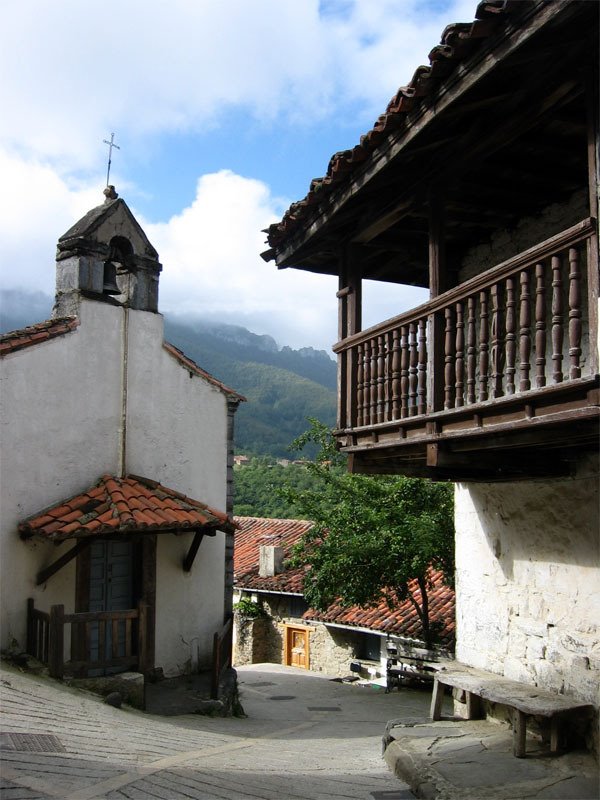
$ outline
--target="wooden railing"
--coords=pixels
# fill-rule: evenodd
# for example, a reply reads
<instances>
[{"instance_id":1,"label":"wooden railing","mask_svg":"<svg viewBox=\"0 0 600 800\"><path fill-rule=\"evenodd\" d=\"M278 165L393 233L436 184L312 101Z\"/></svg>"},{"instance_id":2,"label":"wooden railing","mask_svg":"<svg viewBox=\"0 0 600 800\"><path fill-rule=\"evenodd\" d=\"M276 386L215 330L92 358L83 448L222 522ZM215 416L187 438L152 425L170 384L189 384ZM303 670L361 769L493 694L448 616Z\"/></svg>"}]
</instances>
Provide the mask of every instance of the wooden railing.
<instances>
[{"instance_id":1,"label":"wooden railing","mask_svg":"<svg viewBox=\"0 0 600 800\"><path fill-rule=\"evenodd\" d=\"M219 690L219 683L223 670L231 666L232 662L233 626L233 618L231 615L226 622L220 632L215 632L213 639L213 653L212 666L211 689L211 697L218 700Z\"/></svg>"},{"instance_id":2,"label":"wooden railing","mask_svg":"<svg viewBox=\"0 0 600 800\"><path fill-rule=\"evenodd\" d=\"M61 679L66 673L84 678L91 671L114 668L121 669L135 669L144 673L146 666L146 629L147 605L141 601L137 608L120 611L94 612L64 614L64 605L53 605L48 613L35 609L32 598L27 601L27 652L48 666L50 676ZM73 657L65 662L65 628L71 624L71 650Z\"/></svg>"},{"instance_id":3,"label":"wooden railing","mask_svg":"<svg viewBox=\"0 0 600 800\"><path fill-rule=\"evenodd\" d=\"M596 334L597 315L588 309L588 264L593 260L595 221L588 220L468 281L416 309L339 342L334 349L345 362L343 372L350 384L342 389L339 428L371 426L448 409L454 409L569 381L597 372Z\"/></svg>"}]
</instances>

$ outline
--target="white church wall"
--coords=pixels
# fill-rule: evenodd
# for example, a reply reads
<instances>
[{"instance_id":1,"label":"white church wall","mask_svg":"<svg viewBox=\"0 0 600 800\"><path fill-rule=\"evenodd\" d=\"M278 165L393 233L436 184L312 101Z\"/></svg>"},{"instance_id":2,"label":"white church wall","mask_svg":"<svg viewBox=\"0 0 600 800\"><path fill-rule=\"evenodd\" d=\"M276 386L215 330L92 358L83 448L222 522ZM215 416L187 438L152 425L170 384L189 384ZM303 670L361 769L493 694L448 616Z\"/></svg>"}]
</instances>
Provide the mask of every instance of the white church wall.
<instances>
[{"instance_id":1,"label":"white church wall","mask_svg":"<svg viewBox=\"0 0 600 800\"><path fill-rule=\"evenodd\" d=\"M130 311L129 329L127 453L127 471L155 480L222 511L226 509L227 418L226 397L220 390L196 374L185 369L162 345L163 321L162 316ZM215 537L204 537L190 573L183 572L182 563L192 541L194 534L159 535L157 548L156 663L168 675L206 664L211 652L213 634L221 628L224 618L224 568L225 534L218 531Z\"/></svg>"},{"instance_id":2,"label":"white church wall","mask_svg":"<svg viewBox=\"0 0 600 800\"><path fill-rule=\"evenodd\" d=\"M117 431L120 417L120 319L123 311L101 303L86 303L81 310L81 324L75 331L5 356L2 360L2 390L0 394L0 411L3 456L0 460L0 505L2 509L2 529L0 533L0 563L11 567L3 569L1 586L0 647L5 648L15 639L21 647L25 645L26 598L33 597L36 605L47 611L52 603L64 603L66 613L74 610L74 563L69 564L39 588L35 586L36 573L72 547L71 541L58 546L39 542L22 542L16 532L20 521L89 487L105 472L114 472L117 464Z\"/></svg>"},{"instance_id":3,"label":"white church wall","mask_svg":"<svg viewBox=\"0 0 600 800\"><path fill-rule=\"evenodd\" d=\"M599 705L600 665L600 582L598 477L596 459L581 464L575 476L569 479L492 484L458 484L456 491L456 561L457 633L456 658L463 663L491 670L508 677L570 694L584 701Z\"/></svg>"}]
</instances>

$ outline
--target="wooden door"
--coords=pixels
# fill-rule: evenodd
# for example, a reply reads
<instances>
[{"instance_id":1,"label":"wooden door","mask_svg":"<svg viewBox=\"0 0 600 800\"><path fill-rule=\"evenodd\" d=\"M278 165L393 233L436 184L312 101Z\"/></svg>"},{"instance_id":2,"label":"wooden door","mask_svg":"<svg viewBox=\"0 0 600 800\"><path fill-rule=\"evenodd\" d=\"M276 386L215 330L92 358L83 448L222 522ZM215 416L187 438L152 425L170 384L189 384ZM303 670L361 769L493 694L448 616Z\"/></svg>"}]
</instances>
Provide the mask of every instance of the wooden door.
<instances>
[{"instance_id":1,"label":"wooden door","mask_svg":"<svg viewBox=\"0 0 600 800\"><path fill-rule=\"evenodd\" d=\"M113 611L130 609L135 605L133 595L133 552L132 543L127 541L97 541L92 544L90 550L90 576L89 611ZM92 660L98 658L99 648L99 625L95 623L90 631ZM125 656L125 622L118 624L118 656ZM104 649L107 659L112 651L112 625L105 625L105 636ZM119 670L112 668L102 671L108 674Z\"/></svg>"},{"instance_id":2,"label":"wooden door","mask_svg":"<svg viewBox=\"0 0 600 800\"><path fill-rule=\"evenodd\" d=\"M285 649L285 665L309 669L309 629L304 627L297 627L286 626Z\"/></svg>"}]
</instances>

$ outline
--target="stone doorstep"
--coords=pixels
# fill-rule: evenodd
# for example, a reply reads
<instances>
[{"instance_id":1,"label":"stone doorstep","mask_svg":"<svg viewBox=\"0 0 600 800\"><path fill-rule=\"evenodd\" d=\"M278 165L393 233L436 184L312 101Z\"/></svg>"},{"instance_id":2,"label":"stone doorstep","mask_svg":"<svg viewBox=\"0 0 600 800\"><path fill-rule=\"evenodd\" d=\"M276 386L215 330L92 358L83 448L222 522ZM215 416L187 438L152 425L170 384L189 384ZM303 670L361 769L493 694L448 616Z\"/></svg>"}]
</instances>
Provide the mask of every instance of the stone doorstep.
<instances>
[{"instance_id":1,"label":"stone doorstep","mask_svg":"<svg viewBox=\"0 0 600 800\"><path fill-rule=\"evenodd\" d=\"M384 759L394 774L409 785L417 797L450 800L483 800L487 798L551 798L565 800L597 800L599 782L598 765L591 753L573 752L550 758L546 752L531 753L527 759L515 759L512 753L512 736L507 726L485 721L470 721L463 724L459 721L448 721L408 724L393 720L388 724L384 738Z\"/></svg>"}]
</instances>

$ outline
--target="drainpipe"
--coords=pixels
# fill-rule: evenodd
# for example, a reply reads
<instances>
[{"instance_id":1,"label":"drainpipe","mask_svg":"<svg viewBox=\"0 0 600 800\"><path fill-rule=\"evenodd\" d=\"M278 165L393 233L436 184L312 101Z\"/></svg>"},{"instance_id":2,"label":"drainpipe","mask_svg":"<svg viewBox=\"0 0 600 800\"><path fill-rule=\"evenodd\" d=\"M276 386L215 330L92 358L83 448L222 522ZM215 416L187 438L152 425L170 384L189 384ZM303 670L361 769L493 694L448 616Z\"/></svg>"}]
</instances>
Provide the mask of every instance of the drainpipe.
<instances>
[{"instance_id":1,"label":"drainpipe","mask_svg":"<svg viewBox=\"0 0 600 800\"><path fill-rule=\"evenodd\" d=\"M122 337L121 376L121 417L119 429L118 454L118 467L119 477L123 478L126 474L127 454L127 395L128 373L128 339L129 317L129 307L123 306L122 331Z\"/></svg>"}]
</instances>

